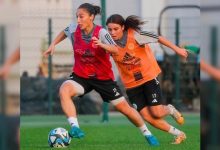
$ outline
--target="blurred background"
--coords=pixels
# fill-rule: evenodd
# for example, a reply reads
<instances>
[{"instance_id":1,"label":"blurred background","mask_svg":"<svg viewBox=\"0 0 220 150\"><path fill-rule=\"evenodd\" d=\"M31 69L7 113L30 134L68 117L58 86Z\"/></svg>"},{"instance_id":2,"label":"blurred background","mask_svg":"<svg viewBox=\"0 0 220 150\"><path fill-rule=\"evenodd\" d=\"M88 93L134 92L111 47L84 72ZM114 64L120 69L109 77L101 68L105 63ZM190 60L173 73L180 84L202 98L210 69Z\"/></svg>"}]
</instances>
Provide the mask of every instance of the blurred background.
<instances>
[{"instance_id":1,"label":"blurred background","mask_svg":"<svg viewBox=\"0 0 220 150\"><path fill-rule=\"evenodd\" d=\"M15 0L1 0L0 3L0 150L17 150L19 146L18 147L19 126L20 120L19 122L20 108L20 73L19 62L15 63L13 66L9 65L6 66L6 62L9 58L19 46L19 1ZM5 74L9 75L3 78Z\"/></svg>"},{"instance_id":2,"label":"blurred background","mask_svg":"<svg viewBox=\"0 0 220 150\"><path fill-rule=\"evenodd\" d=\"M1 59L0 57L1 66L3 65L5 61L15 50L15 49L19 47L19 14L18 16L19 11L19 7L17 1L6 2L2 1L0 4L1 10L0 16L1 20L0 25L0 50L1 48L0 55ZM16 111L18 112L12 112L14 111L13 107L11 103L15 102L19 103L20 82L19 79L20 75L19 72L19 63L16 63L10 70L10 74L5 82L1 80L1 99L9 99L8 100L5 104L3 100L1 100L1 104L0 111L9 114L19 113L19 106L16 108L18 108ZM2 87L2 84L5 84L5 87ZM6 93L3 92L5 89Z\"/></svg>"},{"instance_id":3,"label":"blurred background","mask_svg":"<svg viewBox=\"0 0 220 150\"><path fill-rule=\"evenodd\" d=\"M215 150L220 148L220 143L219 145L220 137L219 132L220 132L219 128L220 122L219 117L220 119L220 113L218 108L220 107L220 82L215 80L210 77L208 73L201 70L201 85L200 92L201 102L202 130L202 148L205 149ZM217 16L220 14L220 2L217 0L201 0L201 42L202 40L201 47L202 48L201 55L201 59L204 59L205 62L211 65L220 71L220 49L219 45L220 41L220 21Z\"/></svg>"}]
</instances>

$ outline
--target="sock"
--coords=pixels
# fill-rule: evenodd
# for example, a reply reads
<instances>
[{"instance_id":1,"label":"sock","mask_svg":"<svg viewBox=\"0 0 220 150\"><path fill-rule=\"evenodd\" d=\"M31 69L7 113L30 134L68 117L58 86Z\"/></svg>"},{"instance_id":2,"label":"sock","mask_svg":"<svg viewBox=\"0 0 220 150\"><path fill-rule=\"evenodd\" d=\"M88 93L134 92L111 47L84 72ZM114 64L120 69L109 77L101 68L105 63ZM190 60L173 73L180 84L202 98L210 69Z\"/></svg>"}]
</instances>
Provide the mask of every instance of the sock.
<instances>
[{"instance_id":1,"label":"sock","mask_svg":"<svg viewBox=\"0 0 220 150\"><path fill-rule=\"evenodd\" d=\"M173 115L174 111L173 108L172 108L167 105L165 106L168 108L170 115Z\"/></svg>"},{"instance_id":2,"label":"sock","mask_svg":"<svg viewBox=\"0 0 220 150\"><path fill-rule=\"evenodd\" d=\"M180 134L182 132L176 128L172 126L171 126L168 132L171 134L176 136Z\"/></svg>"},{"instance_id":3,"label":"sock","mask_svg":"<svg viewBox=\"0 0 220 150\"><path fill-rule=\"evenodd\" d=\"M69 123L72 127L74 126L79 127L79 125L77 120L78 119L74 117L70 117L67 119Z\"/></svg>"},{"instance_id":4,"label":"sock","mask_svg":"<svg viewBox=\"0 0 220 150\"><path fill-rule=\"evenodd\" d=\"M152 135L152 134L148 129L146 125L144 124L143 126L139 127L140 130L144 136L148 135Z\"/></svg>"}]
</instances>

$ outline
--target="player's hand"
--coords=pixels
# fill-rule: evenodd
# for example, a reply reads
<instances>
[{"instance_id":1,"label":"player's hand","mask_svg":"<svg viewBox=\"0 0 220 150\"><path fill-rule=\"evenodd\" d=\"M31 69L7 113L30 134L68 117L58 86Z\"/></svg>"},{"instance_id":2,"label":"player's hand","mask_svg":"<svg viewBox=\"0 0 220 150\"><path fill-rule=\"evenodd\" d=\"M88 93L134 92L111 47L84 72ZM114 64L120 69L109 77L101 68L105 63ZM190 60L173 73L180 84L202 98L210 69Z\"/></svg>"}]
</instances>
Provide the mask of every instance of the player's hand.
<instances>
[{"instance_id":1,"label":"player's hand","mask_svg":"<svg viewBox=\"0 0 220 150\"><path fill-rule=\"evenodd\" d=\"M52 43L49 47L43 54L46 58L47 57L50 55L53 55L55 49L55 45L53 44Z\"/></svg>"},{"instance_id":2,"label":"player's hand","mask_svg":"<svg viewBox=\"0 0 220 150\"><path fill-rule=\"evenodd\" d=\"M0 68L0 79L7 79L8 76L10 71L10 67L8 66L2 66L4 67Z\"/></svg>"},{"instance_id":3,"label":"player's hand","mask_svg":"<svg viewBox=\"0 0 220 150\"><path fill-rule=\"evenodd\" d=\"M187 50L183 48L179 48L176 52L178 52L176 53L182 57L182 58L186 60L188 56L188 54Z\"/></svg>"},{"instance_id":4,"label":"player's hand","mask_svg":"<svg viewBox=\"0 0 220 150\"><path fill-rule=\"evenodd\" d=\"M92 40L95 45L98 46L102 47L103 43L97 38L96 37L92 37Z\"/></svg>"}]
</instances>

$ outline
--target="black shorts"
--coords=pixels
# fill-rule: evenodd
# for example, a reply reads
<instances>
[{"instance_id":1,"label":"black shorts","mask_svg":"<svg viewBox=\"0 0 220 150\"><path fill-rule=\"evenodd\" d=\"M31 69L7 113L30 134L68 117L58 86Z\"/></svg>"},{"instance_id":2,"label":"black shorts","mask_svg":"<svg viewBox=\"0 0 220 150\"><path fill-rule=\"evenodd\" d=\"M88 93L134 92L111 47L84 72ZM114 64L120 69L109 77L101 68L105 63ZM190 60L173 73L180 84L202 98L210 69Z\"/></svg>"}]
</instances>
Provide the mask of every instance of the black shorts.
<instances>
[{"instance_id":1,"label":"black shorts","mask_svg":"<svg viewBox=\"0 0 220 150\"><path fill-rule=\"evenodd\" d=\"M110 79L111 80L106 80L88 79L77 76L75 73L73 73L70 75L70 79L80 84L84 89L84 95L89 92L93 90L94 90L99 93L102 98L104 102L108 102L108 103L113 100L115 100L122 97L123 96L121 91L119 87L116 82ZM81 96L83 96L82 94Z\"/></svg>"},{"instance_id":2,"label":"black shorts","mask_svg":"<svg viewBox=\"0 0 220 150\"><path fill-rule=\"evenodd\" d=\"M139 111L143 109L146 106L153 106L160 105L162 102L162 95L159 83L160 82L156 79L154 79L145 83L140 86L130 89L126 90L126 92L128 96L129 100L133 106L133 107Z\"/></svg>"}]
</instances>

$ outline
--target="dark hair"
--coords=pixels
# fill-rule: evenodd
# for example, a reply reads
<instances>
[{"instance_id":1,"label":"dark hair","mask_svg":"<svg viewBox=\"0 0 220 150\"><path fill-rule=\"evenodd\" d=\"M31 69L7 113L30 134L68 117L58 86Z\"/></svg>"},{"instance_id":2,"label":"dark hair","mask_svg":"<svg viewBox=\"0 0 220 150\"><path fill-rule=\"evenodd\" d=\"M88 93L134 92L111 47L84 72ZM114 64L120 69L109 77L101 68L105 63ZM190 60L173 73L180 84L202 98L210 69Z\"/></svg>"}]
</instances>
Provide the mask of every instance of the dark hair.
<instances>
[{"instance_id":1,"label":"dark hair","mask_svg":"<svg viewBox=\"0 0 220 150\"><path fill-rule=\"evenodd\" d=\"M83 3L85 4L81 4L78 8L78 9L83 8L81 9L86 9L90 15L92 15L96 16L96 15L101 13L101 8L99 6L93 5L89 3Z\"/></svg>"},{"instance_id":2,"label":"dark hair","mask_svg":"<svg viewBox=\"0 0 220 150\"><path fill-rule=\"evenodd\" d=\"M128 30L130 28L135 29L133 30L140 31L141 29L141 27L140 26L146 23L144 22L146 21L142 21L140 18L140 17L133 15L127 17L126 20L120 15L118 14L113 14L115 15L111 15L107 20L106 25L110 24L108 23L113 23L118 24L122 26L124 25L125 26L125 30Z\"/></svg>"}]
</instances>

